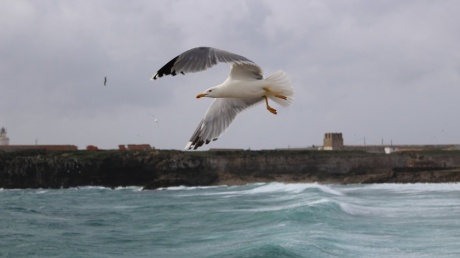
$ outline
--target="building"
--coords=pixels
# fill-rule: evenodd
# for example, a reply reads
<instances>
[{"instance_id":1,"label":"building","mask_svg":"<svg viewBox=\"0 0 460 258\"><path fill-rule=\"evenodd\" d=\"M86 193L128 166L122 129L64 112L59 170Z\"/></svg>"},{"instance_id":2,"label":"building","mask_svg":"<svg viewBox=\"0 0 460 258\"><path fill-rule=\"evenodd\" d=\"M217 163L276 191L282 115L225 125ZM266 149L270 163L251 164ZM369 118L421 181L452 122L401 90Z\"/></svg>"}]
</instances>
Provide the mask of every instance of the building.
<instances>
[{"instance_id":1,"label":"building","mask_svg":"<svg viewBox=\"0 0 460 258\"><path fill-rule=\"evenodd\" d=\"M326 150L336 150L341 149L344 147L342 133L326 133L324 137L323 144L323 149Z\"/></svg>"},{"instance_id":2,"label":"building","mask_svg":"<svg viewBox=\"0 0 460 258\"><path fill-rule=\"evenodd\" d=\"M0 145L3 146L9 145L9 139L6 134L6 130L3 126L0 131Z\"/></svg>"}]
</instances>

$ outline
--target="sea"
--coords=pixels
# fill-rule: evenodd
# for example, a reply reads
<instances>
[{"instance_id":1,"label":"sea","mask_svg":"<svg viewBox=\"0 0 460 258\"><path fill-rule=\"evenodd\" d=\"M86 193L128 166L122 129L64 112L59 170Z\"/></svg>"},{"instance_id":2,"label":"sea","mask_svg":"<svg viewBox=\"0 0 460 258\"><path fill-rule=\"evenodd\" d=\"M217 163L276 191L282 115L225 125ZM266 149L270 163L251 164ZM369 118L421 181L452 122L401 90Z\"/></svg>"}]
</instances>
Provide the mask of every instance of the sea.
<instances>
[{"instance_id":1,"label":"sea","mask_svg":"<svg viewBox=\"0 0 460 258\"><path fill-rule=\"evenodd\" d=\"M0 257L406 257L460 257L460 184L453 183L439 184L361 184L357 185L291 184L274 182L250 184L239 186L189 187L182 186L143 191L141 187L126 187L113 189L101 187L84 187L65 189L34 189L0 190Z\"/></svg>"}]
</instances>

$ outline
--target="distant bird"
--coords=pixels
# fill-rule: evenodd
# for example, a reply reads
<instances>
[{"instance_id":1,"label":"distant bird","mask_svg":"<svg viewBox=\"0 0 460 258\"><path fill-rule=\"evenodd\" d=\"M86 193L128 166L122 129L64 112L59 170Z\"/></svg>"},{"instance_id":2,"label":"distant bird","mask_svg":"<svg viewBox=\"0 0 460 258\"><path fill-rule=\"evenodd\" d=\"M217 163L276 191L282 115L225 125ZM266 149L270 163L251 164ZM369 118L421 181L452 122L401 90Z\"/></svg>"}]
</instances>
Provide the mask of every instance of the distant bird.
<instances>
[{"instance_id":1,"label":"distant bird","mask_svg":"<svg viewBox=\"0 0 460 258\"><path fill-rule=\"evenodd\" d=\"M185 148L188 149L196 149L203 145L215 140L222 134L234 119L238 113L253 105L260 103L265 102L267 110L275 115L278 112L268 104L268 99L287 107L292 101L294 93L286 73L280 70L264 80L261 67L245 57L219 49L208 47L199 47L188 50L174 58L162 67L152 78L153 80L168 75L176 76L179 73L184 74L190 72L196 72L203 71L215 65L220 62L230 63L231 67L229 77L221 84L208 89L204 92L197 95L196 98L207 97L216 98L212 103Z\"/></svg>"},{"instance_id":2,"label":"distant bird","mask_svg":"<svg viewBox=\"0 0 460 258\"><path fill-rule=\"evenodd\" d=\"M107 81L107 77L105 75L104 80L104 86L106 86Z\"/></svg>"},{"instance_id":3,"label":"distant bird","mask_svg":"<svg viewBox=\"0 0 460 258\"><path fill-rule=\"evenodd\" d=\"M155 115L154 115L150 113L150 115L154 118L154 122L157 123L158 123L158 119L156 119Z\"/></svg>"}]
</instances>

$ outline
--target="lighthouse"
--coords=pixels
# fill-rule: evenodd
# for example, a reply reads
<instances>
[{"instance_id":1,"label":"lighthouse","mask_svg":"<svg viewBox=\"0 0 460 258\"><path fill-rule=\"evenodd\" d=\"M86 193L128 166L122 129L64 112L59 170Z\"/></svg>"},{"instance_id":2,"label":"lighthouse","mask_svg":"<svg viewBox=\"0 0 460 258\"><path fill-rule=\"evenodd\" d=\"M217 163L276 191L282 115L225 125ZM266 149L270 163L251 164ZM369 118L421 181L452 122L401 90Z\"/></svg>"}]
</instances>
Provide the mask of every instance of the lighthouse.
<instances>
[{"instance_id":1,"label":"lighthouse","mask_svg":"<svg viewBox=\"0 0 460 258\"><path fill-rule=\"evenodd\" d=\"M6 130L3 126L0 131L0 146L9 145L9 139L6 134Z\"/></svg>"}]
</instances>

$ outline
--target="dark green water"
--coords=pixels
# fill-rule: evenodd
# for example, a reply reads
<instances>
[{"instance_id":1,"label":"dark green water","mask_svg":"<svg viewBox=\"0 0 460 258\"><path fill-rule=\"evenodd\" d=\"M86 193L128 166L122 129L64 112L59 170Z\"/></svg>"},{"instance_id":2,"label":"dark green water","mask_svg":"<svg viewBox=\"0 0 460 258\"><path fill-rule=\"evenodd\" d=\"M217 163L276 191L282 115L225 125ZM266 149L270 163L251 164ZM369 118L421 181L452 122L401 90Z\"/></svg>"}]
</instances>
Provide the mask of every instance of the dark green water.
<instances>
[{"instance_id":1,"label":"dark green water","mask_svg":"<svg viewBox=\"0 0 460 258\"><path fill-rule=\"evenodd\" d=\"M112 190L105 188L88 188L53 190L0 190L0 257L460 257L460 184L413 184L347 185L290 184L270 183L227 187L179 187L153 191L143 191L139 188L124 188Z\"/></svg>"}]
</instances>

